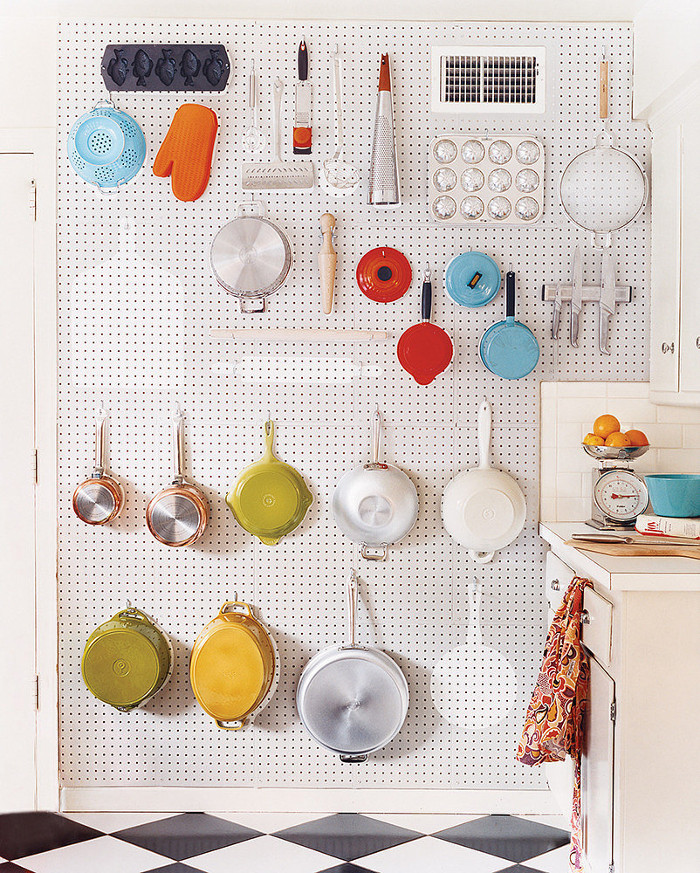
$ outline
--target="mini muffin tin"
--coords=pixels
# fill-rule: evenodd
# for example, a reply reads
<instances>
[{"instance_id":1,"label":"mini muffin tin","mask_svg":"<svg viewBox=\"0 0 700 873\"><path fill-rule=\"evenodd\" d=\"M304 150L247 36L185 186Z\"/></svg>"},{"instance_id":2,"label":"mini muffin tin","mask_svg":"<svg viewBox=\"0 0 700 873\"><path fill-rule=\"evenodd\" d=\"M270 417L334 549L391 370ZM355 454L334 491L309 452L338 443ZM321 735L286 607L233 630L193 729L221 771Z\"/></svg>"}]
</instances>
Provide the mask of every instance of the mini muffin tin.
<instances>
[{"instance_id":1,"label":"mini muffin tin","mask_svg":"<svg viewBox=\"0 0 700 873\"><path fill-rule=\"evenodd\" d=\"M541 141L529 136L501 134L482 136L474 134L441 134L432 141L430 149L429 207L432 220L446 224L496 224L525 225L534 223L541 217L543 209L544 149Z\"/></svg>"}]
</instances>

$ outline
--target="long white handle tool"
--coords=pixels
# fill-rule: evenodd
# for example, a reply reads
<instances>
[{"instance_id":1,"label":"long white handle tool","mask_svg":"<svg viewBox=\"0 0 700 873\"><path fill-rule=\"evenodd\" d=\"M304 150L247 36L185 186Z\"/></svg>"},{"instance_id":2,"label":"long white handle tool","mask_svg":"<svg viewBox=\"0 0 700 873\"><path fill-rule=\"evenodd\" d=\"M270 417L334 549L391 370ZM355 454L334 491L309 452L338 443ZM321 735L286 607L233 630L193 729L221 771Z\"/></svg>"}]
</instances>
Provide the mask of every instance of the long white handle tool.
<instances>
[{"instance_id":1,"label":"long white handle tool","mask_svg":"<svg viewBox=\"0 0 700 873\"><path fill-rule=\"evenodd\" d=\"M572 266L572 289L570 319L570 343L572 347L578 348L579 342L580 315L582 307L583 279L582 268L581 250L578 245L574 250Z\"/></svg>"}]
</instances>

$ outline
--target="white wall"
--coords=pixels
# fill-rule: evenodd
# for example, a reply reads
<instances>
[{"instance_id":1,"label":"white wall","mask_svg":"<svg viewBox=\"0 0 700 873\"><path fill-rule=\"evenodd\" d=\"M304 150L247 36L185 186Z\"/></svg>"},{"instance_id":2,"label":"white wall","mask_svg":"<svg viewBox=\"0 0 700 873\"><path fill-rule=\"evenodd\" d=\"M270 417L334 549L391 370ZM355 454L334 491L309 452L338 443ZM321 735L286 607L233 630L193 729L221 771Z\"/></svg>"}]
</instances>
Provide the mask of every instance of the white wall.
<instances>
[{"instance_id":1,"label":"white wall","mask_svg":"<svg viewBox=\"0 0 700 873\"><path fill-rule=\"evenodd\" d=\"M27 70L27 56L38 59L37 68L20 80L18 73L0 77L0 128L13 128L56 127L56 21L49 17L0 17L0 55L3 59L4 68L18 71ZM0 8L5 8L0 0Z\"/></svg>"},{"instance_id":2,"label":"white wall","mask_svg":"<svg viewBox=\"0 0 700 873\"><path fill-rule=\"evenodd\" d=\"M657 106L670 96L664 93L683 84L693 76L700 75L700 3L696 0L648 0L634 17L635 52L633 113L635 118L649 118Z\"/></svg>"}]
</instances>

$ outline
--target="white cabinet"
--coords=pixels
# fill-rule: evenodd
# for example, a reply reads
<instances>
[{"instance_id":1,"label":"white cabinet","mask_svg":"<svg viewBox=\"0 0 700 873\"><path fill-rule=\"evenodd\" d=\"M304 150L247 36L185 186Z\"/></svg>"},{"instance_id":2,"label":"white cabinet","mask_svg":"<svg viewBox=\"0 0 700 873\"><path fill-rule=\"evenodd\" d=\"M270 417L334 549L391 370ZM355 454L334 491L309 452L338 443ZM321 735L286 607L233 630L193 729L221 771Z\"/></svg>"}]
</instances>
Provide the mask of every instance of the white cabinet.
<instances>
[{"instance_id":1,"label":"white cabinet","mask_svg":"<svg viewBox=\"0 0 700 873\"><path fill-rule=\"evenodd\" d=\"M695 561L679 558L626 558L587 554L565 545L576 526L556 525L557 531L544 525L539 529L552 548L546 559L547 596L551 607L555 594L563 593L573 575L591 579L593 586L585 590L582 639L591 659L591 680L582 759L582 843L586 873L697 873L697 847L687 836L697 828L697 744L700 719L700 661L697 656L698 627L700 623L700 569ZM557 799L568 794L552 779L552 792ZM549 591L553 580L563 583L558 592ZM561 765L547 765L548 780L552 769Z\"/></svg>"},{"instance_id":2,"label":"white cabinet","mask_svg":"<svg viewBox=\"0 0 700 873\"><path fill-rule=\"evenodd\" d=\"M700 165L697 156L700 152L700 76L649 119L652 130L652 245L650 398L653 402L672 405L700 405L700 295L697 290L700 273Z\"/></svg>"}]
</instances>

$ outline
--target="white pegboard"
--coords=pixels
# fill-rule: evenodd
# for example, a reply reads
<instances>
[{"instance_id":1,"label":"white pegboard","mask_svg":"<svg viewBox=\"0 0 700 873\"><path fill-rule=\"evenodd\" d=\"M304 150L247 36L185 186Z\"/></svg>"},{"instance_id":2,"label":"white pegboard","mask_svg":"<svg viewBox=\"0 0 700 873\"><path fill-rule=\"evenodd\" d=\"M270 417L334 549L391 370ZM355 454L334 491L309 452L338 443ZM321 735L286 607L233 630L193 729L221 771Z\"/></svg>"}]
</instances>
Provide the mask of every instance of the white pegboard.
<instances>
[{"instance_id":1,"label":"white pegboard","mask_svg":"<svg viewBox=\"0 0 700 873\"><path fill-rule=\"evenodd\" d=\"M631 121L632 28L613 25L130 21L121 23L65 22L59 31L59 575L61 772L64 785L193 785L543 788L543 775L514 761L517 737L541 655L546 613L542 590L543 550L536 531L538 496L538 383L542 378L644 380L647 368L648 214L617 235L618 282L633 285L633 303L618 308L609 359L597 353L595 309L585 309L580 349L567 346L568 311L564 310L560 343L550 340L551 305L539 300L543 282L568 279L572 246L584 247L584 281L593 281L599 267L586 234L566 219L555 195L558 178L571 156L591 145L600 126L596 116L597 64L605 45L611 67L611 113L617 141L647 167L648 135ZM268 213L289 234L296 259L289 280L262 315L243 315L213 279L208 262L209 243L240 201L241 134L246 125L246 72L253 57L260 74L261 120L270 146L270 84L279 73L285 81L284 144L289 155L297 44L303 33L309 43L316 170L334 149L331 52L343 47L348 155L367 179L380 51L391 53L403 207L380 213L366 205L366 192L335 198L320 190L261 194ZM360 637L393 653L407 674L412 699L406 725L394 742L361 767L348 768L312 743L295 715L294 690L303 665L320 648L345 637L343 583L357 552L333 525L329 499L340 475L369 457L369 415L378 401L387 425L385 456L406 470L419 488L419 524L385 564L362 563ZM475 120L429 113L429 55L431 44L543 44L547 46L548 109L544 115L500 117L496 128L538 137L546 153L543 218L531 227L436 227L427 214L429 141L440 131L476 130ZM71 124L105 94L98 69L106 43L139 42L224 42L233 64L228 89L221 94L121 93L116 102L142 124L149 149L145 167L115 199L101 196L72 173L64 147ZM198 633L234 591L253 602L279 644L282 667L279 690L254 727L238 735L220 731L195 703L188 681L188 653ZM490 565L475 567L443 531L440 518L441 491L455 472L476 462L476 410L483 395L492 399L495 424L493 462L517 476L528 498L528 521L522 536ZM128 599L154 615L173 638L176 662L171 684L145 707L125 717L99 702L82 685L79 660L87 635ZM503 726L479 735L449 727L431 705L429 668L447 648L466 641L466 586L475 571L483 581L483 639L510 659L520 680L517 707ZM519 317L532 328L541 345L541 360L533 375L512 384L489 374L478 359L478 341L485 329L503 315L503 293L482 310L459 309L442 291L444 268L454 255L471 247L485 252L517 273ZM261 454L263 420L269 411L277 425L277 453L304 473L316 499L300 529L271 550L237 527L222 499L241 469ZM145 527L146 502L171 476L166 416L178 399L186 409L187 470L209 495L212 513L208 530L193 548L174 550L156 544ZM150 167L178 104L198 98L215 110L221 124L210 185L202 199L186 205L172 198L169 180L153 177ZM428 263L435 272L434 318L454 335L455 363L428 388L418 387L396 363L394 344L401 331L419 319L419 276ZM104 529L83 526L69 509L72 490L92 466L92 415L101 399L110 408L109 466L127 487L124 517ZM209 327L260 325L389 328L393 341L382 346L261 346L209 340ZM366 300L354 284L354 268L363 253L378 244L394 245L407 255L416 277L409 294L386 306ZM327 210L338 216L338 290L333 316L321 314L317 269L320 215ZM294 354L308 378L274 367L282 354ZM323 358L341 364L324 378Z\"/></svg>"}]
</instances>

